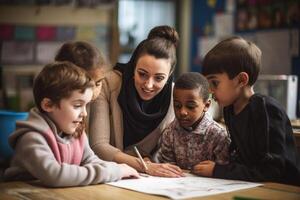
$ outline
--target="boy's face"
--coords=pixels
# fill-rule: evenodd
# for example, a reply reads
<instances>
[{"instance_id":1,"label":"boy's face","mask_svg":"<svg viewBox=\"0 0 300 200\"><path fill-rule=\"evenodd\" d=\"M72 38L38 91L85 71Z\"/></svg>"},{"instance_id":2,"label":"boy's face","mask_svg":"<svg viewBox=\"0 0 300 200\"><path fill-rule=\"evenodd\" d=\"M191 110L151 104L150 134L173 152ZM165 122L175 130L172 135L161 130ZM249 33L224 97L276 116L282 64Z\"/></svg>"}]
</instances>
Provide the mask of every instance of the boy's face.
<instances>
[{"instance_id":1,"label":"boy's face","mask_svg":"<svg viewBox=\"0 0 300 200\"><path fill-rule=\"evenodd\" d=\"M67 134L74 134L76 130L82 122L83 123L83 119L87 116L86 105L91 101L93 94L93 90L92 88L88 88L82 93L78 90L73 91L70 97L60 100L59 106L57 105L51 105L51 108L50 108L46 111L50 117L55 123L56 124L58 129L63 132Z\"/></svg>"},{"instance_id":2,"label":"boy's face","mask_svg":"<svg viewBox=\"0 0 300 200\"><path fill-rule=\"evenodd\" d=\"M233 104L238 97L240 92L239 82L237 76L233 79L229 79L227 73L220 73L216 74L211 74L206 76L210 84L210 89L213 94L213 98L217 101L219 105L224 107Z\"/></svg>"},{"instance_id":3,"label":"boy's face","mask_svg":"<svg viewBox=\"0 0 300 200\"><path fill-rule=\"evenodd\" d=\"M95 84L94 90L93 93L93 99L96 99L99 95L101 91L102 87L102 82L105 76L104 75L105 73L103 67L98 67L90 70L88 70L88 73L93 80L94 80Z\"/></svg>"},{"instance_id":4,"label":"boy's face","mask_svg":"<svg viewBox=\"0 0 300 200\"><path fill-rule=\"evenodd\" d=\"M176 117L179 123L182 127L187 128L192 127L203 115L208 109L210 104L210 101L204 102L204 101L200 95L200 92L198 88L196 89L179 89L175 88L174 91L173 97L174 105L174 109Z\"/></svg>"}]
</instances>

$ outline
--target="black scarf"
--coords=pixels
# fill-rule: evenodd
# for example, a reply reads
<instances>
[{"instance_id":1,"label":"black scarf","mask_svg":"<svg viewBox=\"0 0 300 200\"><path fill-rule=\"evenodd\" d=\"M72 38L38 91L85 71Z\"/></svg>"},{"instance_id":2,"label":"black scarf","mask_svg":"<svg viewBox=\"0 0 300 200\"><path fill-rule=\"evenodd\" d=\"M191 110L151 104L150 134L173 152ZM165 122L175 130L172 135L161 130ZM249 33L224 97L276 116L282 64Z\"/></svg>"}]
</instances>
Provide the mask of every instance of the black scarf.
<instances>
[{"instance_id":1,"label":"black scarf","mask_svg":"<svg viewBox=\"0 0 300 200\"><path fill-rule=\"evenodd\" d=\"M122 64L118 63L114 68L122 73L122 84L120 93L118 97L118 102L122 110L123 114L123 126L124 130L123 141L124 148L139 142L154 130L159 125L166 115L169 108L171 98L172 88L172 76L170 76L166 84L162 90L153 99L146 101L142 100L139 96L134 85L134 81L133 79L135 66L130 62L126 64Z\"/></svg>"}]
</instances>

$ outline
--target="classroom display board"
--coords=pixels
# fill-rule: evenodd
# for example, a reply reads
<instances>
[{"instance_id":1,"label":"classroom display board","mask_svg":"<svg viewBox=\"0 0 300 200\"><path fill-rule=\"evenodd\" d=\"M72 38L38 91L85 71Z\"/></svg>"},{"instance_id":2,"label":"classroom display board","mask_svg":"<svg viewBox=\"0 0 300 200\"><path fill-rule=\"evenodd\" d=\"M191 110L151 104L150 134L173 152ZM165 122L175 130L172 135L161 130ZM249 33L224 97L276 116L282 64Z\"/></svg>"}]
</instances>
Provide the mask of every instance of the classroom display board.
<instances>
[{"instance_id":1,"label":"classroom display board","mask_svg":"<svg viewBox=\"0 0 300 200\"><path fill-rule=\"evenodd\" d=\"M1 63L4 65L44 64L54 61L54 56L59 48L64 42L74 40L82 40L90 42L99 48L103 53L108 54L109 44L109 28L107 25L83 26L58 26L40 25L36 26L26 25L0 24L1 57Z\"/></svg>"},{"instance_id":2,"label":"classroom display board","mask_svg":"<svg viewBox=\"0 0 300 200\"><path fill-rule=\"evenodd\" d=\"M235 27L237 32L241 31L260 30L295 27L299 26L300 22L300 13L299 0L278 1L280 0L262 0L258 1L248 0L238 0L236 4L236 8Z\"/></svg>"},{"instance_id":3,"label":"classroom display board","mask_svg":"<svg viewBox=\"0 0 300 200\"><path fill-rule=\"evenodd\" d=\"M32 87L34 78L45 64L52 62L58 50L62 44L68 41L85 41L90 43L97 47L106 57L112 59L112 55L116 54L117 48L111 48L113 44L117 44L118 38L116 33L116 22L114 16L116 12L115 7L111 5L91 8L67 5L61 6L46 5L48 6L0 5L0 70L2 74L0 78L1 85L0 90L0 109L16 111L28 111L33 105Z\"/></svg>"}]
</instances>

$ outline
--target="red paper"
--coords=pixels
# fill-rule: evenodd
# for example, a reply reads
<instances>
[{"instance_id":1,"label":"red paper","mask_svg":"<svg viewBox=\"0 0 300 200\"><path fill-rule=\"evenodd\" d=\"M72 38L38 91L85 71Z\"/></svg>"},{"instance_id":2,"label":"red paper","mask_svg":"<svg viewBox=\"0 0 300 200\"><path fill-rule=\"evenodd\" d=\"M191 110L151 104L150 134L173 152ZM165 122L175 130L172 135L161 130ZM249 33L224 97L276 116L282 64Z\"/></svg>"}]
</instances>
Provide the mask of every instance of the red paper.
<instances>
[{"instance_id":1,"label":"red paper","mask_svg":"<svg viewBox=\"0 0 300 200\"><path fill-rule=\"evenodd\" d=\"M3 40L11 40L13 38L14 32L14 26L12 25L0 25L0 39Z\"/></svg>"},{"instance_id":2,"label":"red paper","mask_svg":"<svg viewBox=\"0 0 300 200\"><path fill-rule=\"evenodd\" d=\"M40 26L42 27L37 27L36 31L37 39L40 40L48 41L55 40L56 34L56 28L51 26Z\"/></svg>"}]
</instances>

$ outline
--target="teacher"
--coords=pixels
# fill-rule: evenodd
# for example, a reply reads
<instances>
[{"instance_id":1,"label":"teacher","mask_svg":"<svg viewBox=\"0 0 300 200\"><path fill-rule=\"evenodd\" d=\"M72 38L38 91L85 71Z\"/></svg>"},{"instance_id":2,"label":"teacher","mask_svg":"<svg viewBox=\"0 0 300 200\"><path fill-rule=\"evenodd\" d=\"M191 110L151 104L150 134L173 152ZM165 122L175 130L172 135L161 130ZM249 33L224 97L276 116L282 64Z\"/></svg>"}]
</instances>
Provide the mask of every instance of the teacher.
<instances>
[{"instance_id":1,"label":"teacher","mask_svg":"<svg viewBox=\"0 0 300 200\"><path fill-rule=\"evenodd\" d=\"M126 64L117 63L113 70L108 73L103 82L102 90L98 98L91 104L90 127L90 144L95 153L101 158L105 160L128 164L138 170L154 176L173 177L178 177L182 176L182 172L180 168L172 164L152 162L153 156L157 150L158 142L163 131L170 122L174 120L174 115L172 99L172 91L173 87L172 76L176 62L176 48L179 38L178 34L175 29L168 26L159 26L153 28L146 39L141 42L135 49L129 62ZM132 149L136 145L146 162L147 170Z\"/></svg>"}]
</instances>

